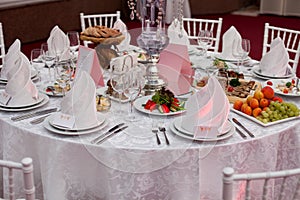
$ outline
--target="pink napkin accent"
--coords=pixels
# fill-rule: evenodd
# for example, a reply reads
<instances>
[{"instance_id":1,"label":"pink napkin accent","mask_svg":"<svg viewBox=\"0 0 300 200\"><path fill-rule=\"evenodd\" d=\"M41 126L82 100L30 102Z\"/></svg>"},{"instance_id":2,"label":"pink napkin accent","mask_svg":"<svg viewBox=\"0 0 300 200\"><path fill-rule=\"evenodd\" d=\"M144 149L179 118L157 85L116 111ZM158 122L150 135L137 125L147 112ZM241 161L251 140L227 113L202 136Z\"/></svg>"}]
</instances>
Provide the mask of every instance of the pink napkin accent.
<instances>
[{"instance_id":1,"label":"pink napkin accent","mask_svg":"<svg viewBox=\"0 0 300 200\"><path fill-rule=\"evenodd\" d=\"M230 105L227 97L218 80L214 77L210 77L207 85L191 96L186 103L186 115L182 117L182 128L190 132L194 133L194 138L215 138L219 133L221 127L224 127L227 122L228 115L230 110Z\"/></svg>"},{"instance_id":2,"label":"pink napkin accent","mask_svg":"<svg viewBox=\"0 0 300 200\"><path fill-rule=\"evenodd\" d=\"M103 87L104 86L103 71L103 70L99 62L97 54L95 50L84 46L80 46L79 49L78 57L77 66L78 71L84 71L88 72L94 81L97 88L98 85L99 86Z\"/></svg>"},{"instance_id":3,"label":"pink napkin accent","mask_svg":"<svg viewBox=\"0 0 300 200\"><path fill-rule=\"evenodd\" d=\"M9 72L10 68L10 66L13 66L15 62L16 62L20 55L21 49L21 43L19 39L16 39L13 44L9 47L8 51L4 58L4 62L3 67L1 70L1 78L3 79L7 79L7 73Z\"/></svg>"},{"instance_id":4,"label":"pink napkin accent","mask_svg":"<svg viewBox=\"0 0 300 200\"><path fill-rule=\"evenodd\" d=\"M168 88L176 95L182 94L188 92L190 88L192 81L192 76L194 75L194 71L191 67L191 63L190 62L188 53L188 49L186 45L174 44L169 44L161 53L159 62L157 66L159 70L159 75L166 79L168 83Z\"/></svg>"},{"instance_id":5,"label":"pink napkin accent","mask_svg":"<svg viewBox=\"0 0 300 200\"><path fill-rule=\"evenodd\" d=\"M288 68L289 56L284 44L284 43L281 38L277 37L279 38L274 39L271 44L270 46L270 50L263 56L260 63L260 67L262 74L273 76L285 76Z\"/></svg>"},{"instance_id":6,"label":"pink napkin accent","mask_svg":"<svg viewBox=\"0 0 300 200\"><path fill-rule=\"evenodd\" d=\"M66 96L62 99L61 106L61 112L64 114L70 115L75 117L75 128L80 128L89 127L98 123L95 97L96 97L96 90L95 85L92 78L88 73L84 71L80 71L76 78L72 87L70 91L66 93Z\"/></svg>"},{"instance_id":7,"label":"pink napkin accent","mask_svg":"<svg viewBox=\"0 0 300 200\"><path fill-rule=\"evenodd\" d=\"M24 54L20 52L19 56L14 65L10 66L10 70L7 74L7 77L8 81L4 91L12 97L8 105L21 105L33 103L37 101L38 97L38 91L36 87L33 83L31 79L31 76L30 63L28 59Z\"/></svg>"}]
</instances>

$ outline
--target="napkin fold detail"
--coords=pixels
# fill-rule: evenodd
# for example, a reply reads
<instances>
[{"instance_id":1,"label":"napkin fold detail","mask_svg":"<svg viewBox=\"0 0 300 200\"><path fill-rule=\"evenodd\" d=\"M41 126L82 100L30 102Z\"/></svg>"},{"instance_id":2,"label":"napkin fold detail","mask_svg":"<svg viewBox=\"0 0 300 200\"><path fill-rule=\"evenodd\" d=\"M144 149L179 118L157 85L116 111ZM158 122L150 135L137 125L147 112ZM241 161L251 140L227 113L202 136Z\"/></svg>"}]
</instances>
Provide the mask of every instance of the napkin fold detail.
<instances>
[{"instance_id":1,"label":"napkin fold detail","mask_svg":"<svg viewBox=\"0 0 300 200\"><path fill-rule=\"evenodd\" d=\"M178 44L186 45L190 44L190 43L187 32L185 30L183 26L182 26L177 18L175 18L172 22L168 28L168 31L169 43Z\"/></svg>"},{"instance_id":2,"label":"napkin fold detail","mask_svg":"<svg viewBox=\"0 0 300 200\"><path fill-rule=\"evenodd\" d=\"M21 50L21 43L19 39L16 39L13 44L9 47L8 51L4 58L4 63L2 68L1 71L0 77L3 79L7 79L7 75L10 69L10 66L14 66L15 63L19 58Z\"/></svg>"},{"instance_id":3,"label":"napkin fold detail","mask_svg":"<svg viewBox=\"0 0 300 200\"><path fill-rule=\"evenodd\" d=\"M241 42L242 39L240 34L234 26L232 26L223 34L222 41L222 50L221 57L224 59L236 59L233 54L234 51L238 52L242 51ZM235 46L234 45L234 40L238 40L239 44ZM237 48L239 49L236 49Z\"/></svg>"},{"instance_id":4,"label":"napkin fold detail","mask_svg":"<svg viewBox=\"0 0 300 200\"><path fill-rule=\"evenodd\" d=\"M129 46L130 46L131 36L127 29L127 27L125 23L120 19L118 19L114 24L113 28L116 29L118 29L125 37L125 38L120 44L116 45L119 51L124 51L128 50Z\"/></svg>"}]
</instances>

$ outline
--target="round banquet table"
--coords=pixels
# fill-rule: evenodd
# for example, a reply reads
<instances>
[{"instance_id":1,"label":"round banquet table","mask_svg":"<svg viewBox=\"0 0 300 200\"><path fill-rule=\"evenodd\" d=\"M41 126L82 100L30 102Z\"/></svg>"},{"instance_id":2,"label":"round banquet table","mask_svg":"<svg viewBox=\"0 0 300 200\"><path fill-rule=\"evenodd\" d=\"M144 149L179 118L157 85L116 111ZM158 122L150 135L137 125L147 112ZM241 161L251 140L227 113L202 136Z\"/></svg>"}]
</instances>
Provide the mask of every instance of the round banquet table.
<instances>
[{"instance_id":1,"label":"round banquet table","mask_svg":"<svg viewBox=\"0 0 300 200\"><path fill-rule=\"evenodd\" d=\"M28 122L33 119L28 119L14 123L10 118L23 112L0 112L0 137L2 158L17 161L26 156L32 157L34 162L34 170L37 198L42 199L74 199L133 200L171 199L176 200L207 199L215 200L221 199L222 189L222 169L229 166L234 168L238 172L258 172L293 168L300 167L300 132L299 119L267 127L263 127L235 113L230 113L230 117L236 117L251 131L255 134L255 138L242 139L236 132L230 138L216 142L195 142L183 138L171 132L169 126L176 119L185 114L170 116L157 116L136 112L140 120L136 122L126 122L125 117L115 114L116 109L127 110L129 105L124 102L120 107L118 102L112 101L112 106L109 112L104 112L108 125L101 130L91 134L70 136L50 132L44 128L43 124L32 125ZM94 138L102 134L114 125L123 121L130 127L98 145L94 145L89 142ZM157 146L155 135L151 132L151 128L153 119L166 124L170 145L166 145L163 134L159 133L162 144ZM42 108L59 107L61 98L57 97L50 97L49 103ZM287 99L300 106L300 98L291 98ZM236 186L236 195L244 195L244 191L238 189L241 184ZM275 189L270 192L270 199L277 195ZM21 185L16 184L18 194L21 189ZM293 189L293 184L289 183L289 190ZM255 198L257 189L252 194Z\"/></svg>"}]
</instances>

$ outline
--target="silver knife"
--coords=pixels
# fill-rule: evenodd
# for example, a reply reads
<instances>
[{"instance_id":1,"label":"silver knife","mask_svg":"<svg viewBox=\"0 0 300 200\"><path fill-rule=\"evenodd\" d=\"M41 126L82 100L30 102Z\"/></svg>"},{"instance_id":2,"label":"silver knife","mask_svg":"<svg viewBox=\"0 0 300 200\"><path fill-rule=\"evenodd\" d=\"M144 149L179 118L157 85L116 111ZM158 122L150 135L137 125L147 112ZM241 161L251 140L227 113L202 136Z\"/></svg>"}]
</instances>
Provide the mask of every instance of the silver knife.
<instances>
[{"instance_id":1,"label":"silver knife","mask_svg":"<svg viewBox=\"0 0 300 200\"><path fill-rule=\"evenodd\" d=\"M242 124L235 118L232 118L233 122L234 122L241 127L247 132L250 137L254 138L255 136Z\"/></svg>"},{"instance_id":2,"label":"silver knife","mask_svg":"<svg viewBox=\"0 0 300 200\"><path fill-rule=\"evenodd\" d=\"M99 144L104 141L110 137L123 130L127 128L129 126L125 126L123 127L122 127L114 131L109 134L108 134L104 137L95 143L98 144Z\"/></svg>"},{"instance_id":3,"label":"silver knife","mask_svg":"<svg viewBox=\"0 0 300 200\"><path fill-rule=\"evenodd\" d=\"M112 132L117 129L124 125L126 123L121 123L119 124L118 124L109 129L108 131L92 140L91 143L93 144L97 143L97 142L100 138L104 137Z\"/></svg>"},{"instance_id":4,"label":"silver knife","mask_svg":"<svg viewBox=\"0 0 300 200\"><path fill-rule=\"evenodd\" d=\"M52 112L56 112L58 108L49 108L51 109L39 110L41 111L36 111L21 115L13 117L11 117L11 120L14 121L18 121L30 118L41 115L47 114Z\"/></svg>"}]
</instances>

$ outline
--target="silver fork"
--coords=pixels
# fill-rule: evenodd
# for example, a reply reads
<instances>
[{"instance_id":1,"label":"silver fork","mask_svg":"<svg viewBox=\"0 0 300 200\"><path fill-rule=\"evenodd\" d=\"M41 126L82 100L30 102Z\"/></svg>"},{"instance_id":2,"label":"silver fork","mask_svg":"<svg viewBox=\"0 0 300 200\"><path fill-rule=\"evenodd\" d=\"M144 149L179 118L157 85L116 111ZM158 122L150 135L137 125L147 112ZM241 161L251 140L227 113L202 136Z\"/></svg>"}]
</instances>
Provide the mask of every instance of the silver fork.
<instances>
[{"instance_id":1,"label":"silver fork","mask_svg":"<svg viewBox=\"0 0 300 200\"><path fill-rule=\"evenodd\" d=\"M152 125L152 131L156 136L157 144L160 145L161 143L160 139L158 135L158 128L154 122Z\"/></svg>"}]
</instances>

